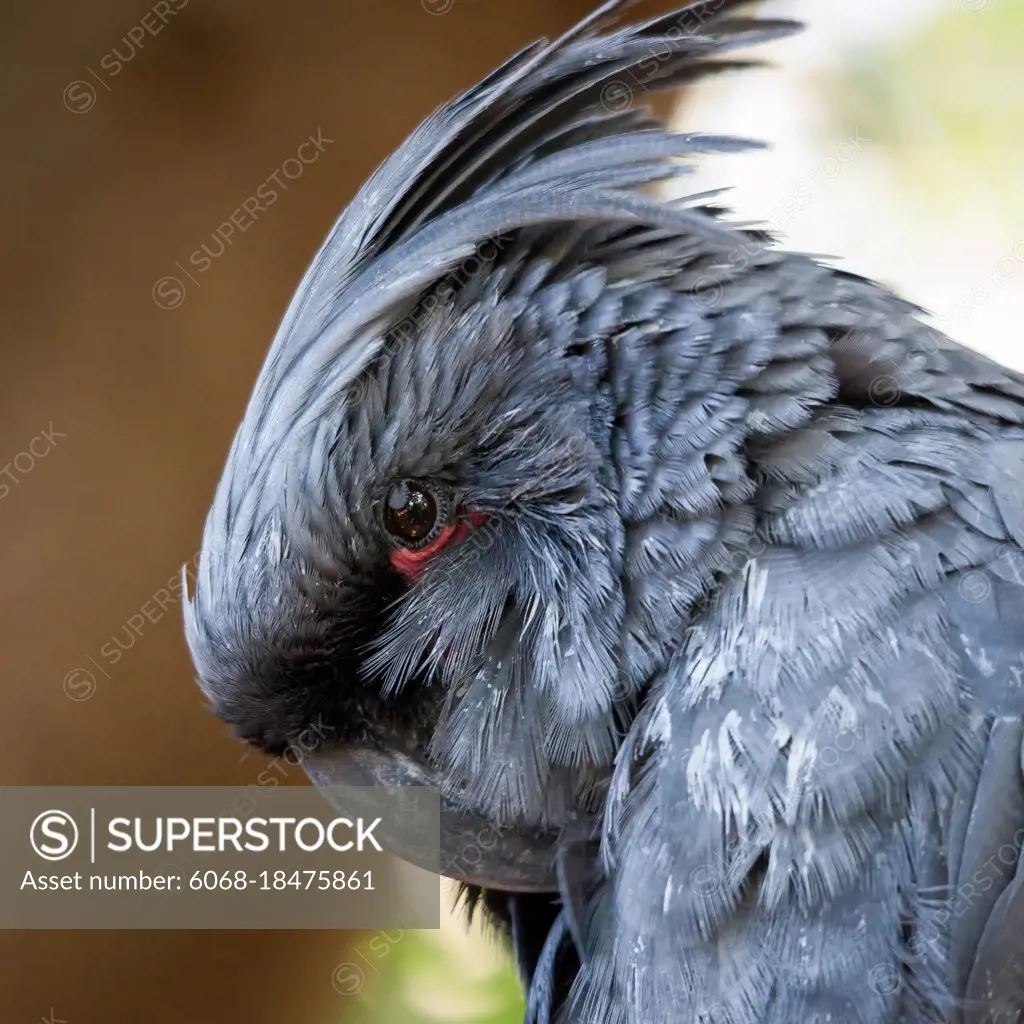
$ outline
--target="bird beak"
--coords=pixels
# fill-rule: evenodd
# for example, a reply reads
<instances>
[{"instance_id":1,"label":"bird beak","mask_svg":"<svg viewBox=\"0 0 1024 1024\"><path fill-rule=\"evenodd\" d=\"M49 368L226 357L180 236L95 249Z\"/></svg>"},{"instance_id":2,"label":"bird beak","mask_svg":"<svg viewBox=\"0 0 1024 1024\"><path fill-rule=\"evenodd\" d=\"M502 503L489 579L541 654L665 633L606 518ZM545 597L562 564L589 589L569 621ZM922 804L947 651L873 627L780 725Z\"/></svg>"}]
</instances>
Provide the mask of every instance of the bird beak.
<instances>
[{"instance_id":1,"label":"bird beak","mask_svg":"<svg viewBox=\"0 0 1024 1024\"><path fill-rule=\"evenodd\" d=\"M395 836L397 845L390 850L401 858L428 869L443 875L474 886L520 892L554 892L558 890L556 859L560 835L557 830L530 829L493 823L481 816L463 811L442 790L440 801L440 859L426 856L410 837ZM334 746L305 757L304 766L312 781L339 810L343 810L343 787L390 787L413 786L442 788L433 768L407 751Z\"/></svg>"}]
</instances>

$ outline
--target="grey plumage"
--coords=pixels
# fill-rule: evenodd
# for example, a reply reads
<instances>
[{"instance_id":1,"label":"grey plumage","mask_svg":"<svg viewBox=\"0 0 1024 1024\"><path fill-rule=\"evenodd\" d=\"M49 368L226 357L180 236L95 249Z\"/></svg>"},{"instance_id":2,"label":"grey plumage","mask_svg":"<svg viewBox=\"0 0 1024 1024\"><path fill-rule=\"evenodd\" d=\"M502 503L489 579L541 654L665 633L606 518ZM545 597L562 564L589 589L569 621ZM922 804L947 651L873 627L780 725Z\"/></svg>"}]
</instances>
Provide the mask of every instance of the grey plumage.
<instances>
[{"instance_id":1,"label":"grey plumage","mask_svg":"<svg viewBox=\"0 0 1024 1024\"><path fill-rule=\"evenodd\" d=\"M740 18L733 0L706 0L636 26L606 31L628 3L614 0L555 44L536 43L423 124L374 175L336 224L300 285L262 369L212 505L186 631L201 683L216 712L259 747L278 750L320 717L337 747L360 745L385 759L400 736L458 811L531 836L555 835L548 875L492 877L468 895L508 926L528 984L530 1020L609 1024L783 1024L805 1022L980 1024L1024 1016L1020 847L1024 841L1024 378L954 344L922 321L919 309L871 282L774 245L759 229L731 224L710 194L664 204L640 188L685 170L696 154L750 144L714 136L674 135L640 106L608 110L609 87L627 80L653 91L740 66L731 51L793 30L787 21ZM381 524L384 498L397 480L425 481L447 496L465 536L404 577Z\"/></svg>"}]
</instances>

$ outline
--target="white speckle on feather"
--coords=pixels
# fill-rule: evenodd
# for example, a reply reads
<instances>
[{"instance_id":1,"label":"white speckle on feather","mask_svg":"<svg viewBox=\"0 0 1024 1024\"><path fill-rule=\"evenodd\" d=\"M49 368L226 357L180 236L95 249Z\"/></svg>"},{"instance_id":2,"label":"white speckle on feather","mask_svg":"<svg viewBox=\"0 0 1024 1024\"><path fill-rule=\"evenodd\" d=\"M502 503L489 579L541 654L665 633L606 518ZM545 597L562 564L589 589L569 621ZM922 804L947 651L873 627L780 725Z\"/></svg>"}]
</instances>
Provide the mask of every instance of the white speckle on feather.
<instances>
[{"instance_id":1,"label":"white speckle on feather","mask_svg":"<svg viewBox=\"0 0 1024 1024\"><path fill-rule=\"evenodd\" d=\"M784 748L792 739L792 732L786 721L777 718L774 724L774 730L771 739L773 744L780 749Z\"/></svg>"},{"instance_id":2,"label":"white speckle on feather","mask_svg":"<svg viewBox=\"0 0 1024 1024\"><path fill-rule=\"evenodd\" d=\"M885 710L889 710L889 705L880 692L872 687L866 687L864 693L867 701Z\"/></svg>"},{"instance_id":3,"label":"white speckle on feather","mask_svg":"<svg viewBox=\"0 0 1024 1024\"><path fill-rule=\"evenodd\" d=\"M818 757L818 749L812 736L804 735L794 738L788 753L786 768L787 799L786 804L786 819L789 824L795 823L797 808L802 795L808 787L810 774Z\"/></svg>"},{"instance_id":4,"label":"white speckle on feather","mask_svg":"<svg viewBox=\"0 0 1024 1024\"><path fill-rule=\"evenodd\" d=\"M973 649L971 643L971 638L964 634L960 634L960 640L963 645L965 652L978 669L984 676L989 677L995 673L995 666L989 658L985 648Z\"/></svg>"},{"instance_id":5,"label":"white speckle on feather","mask_svg":"<svg viewBox=\"0 0 1024 1024\"><path fill-rule=\"evenodd\" d=\"M663 914L667 915L670 908L672 893L672 876L671 873L668 877L665 887L663 899Z\"/></svg>"},{"instance_id":6,"label":"white speckle on feather","mask_svg":"<svg viewBox=\"0 0 1024 1024\"><path fill-rule=\"evenodd\" d=\"M715 760L712 754L712 744L710 730L706 729L693 749L687 763L687 775L691 793L698 792L703 789L715 765Z\"/></svg>"},{"instance_id":7,"label":"white speckle on feather","mask_svg":"<svg viewBox=\"0 0 1024 1024\"><path fill-rule=\"evenodd\" d=\"M767 571L759 566L756 558L752 558L747 564L745 568L746 598L749 611L755 615L760 612L767 589Z\"/></svg>"},{"instance_id":8,"label":"white speckle on feather","mask_svg":"<svg viewBox=\"0 0 1024 1024\"><path fill-rule=\"evenodd\" d=\"M848 696L837 685L832 687L822 707L828 721L834 721L839 728L845 730L852 730L856 727L859 717L857 709Z\"/></svg>"},{"instance_id":9,"label":"white speckle on feather","mask_svg":"<svg viewBox=\"0 0 1024 1024\"><path fill-rule=\"evenodd\" d=\"M815 858L816 848L811 832L807 832L803 837L805 845L803 860L805 866L809 866Z\"/></svg>"},{"instance_id":10,"label":"white speckle on feather","mask_svg":"<svg viewBox=\"0 0 1024 1024\"><path fill-rule=\"evenodd\" d=\"M1009 672L1012 677L1013 685L1019 688L1024 684L1024 671L1022 671L1022 666L1018 664L1013 664L1009 666Z\"/></svg>"},{"instance_id":11,"label":"white speckle on feather","mask_svg":"<svg viewBox=\"0 0 1024 1024\"><path fill-rule=\"evenodd\" d=\"M659 742L664 745L671 741L672 734L671 719L665 699L661 697L656 704L646 735L647 742Z\"/></svg>"},{"instance_id":12,"label":"white speckle on feather","mask_svg":"<svg viewBox=\"0 0 1024 1024\"><path fill-rule=\"evenodd\" d=\"M996 670L995 666L989 657L986 650L983 646L979 650L975 659L977 665L982 674L988 677L992 676Z\"/></svg>"},{"instance_id":13,"label":"white speckle on feather","mask_svg":"<svg viewBox=\"0 0 1024 1024\"><path fill-rule=\"evenodd\" d=\"M738 712L733 709L728 712L723 722L722 728L731 731L737 731L742 724L742 719Z\"/></svg>"}]
</instances>

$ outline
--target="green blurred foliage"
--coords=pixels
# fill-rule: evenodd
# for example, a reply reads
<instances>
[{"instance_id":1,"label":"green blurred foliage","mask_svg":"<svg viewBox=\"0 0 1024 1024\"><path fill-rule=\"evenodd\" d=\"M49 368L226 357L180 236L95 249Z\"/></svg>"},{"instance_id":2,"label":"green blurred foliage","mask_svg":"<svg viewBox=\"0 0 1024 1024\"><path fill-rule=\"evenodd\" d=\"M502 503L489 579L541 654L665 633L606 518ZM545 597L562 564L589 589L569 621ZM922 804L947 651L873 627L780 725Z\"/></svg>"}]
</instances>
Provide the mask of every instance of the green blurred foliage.
<instances>
[{"instance_id":1,"label":"green blurred foliage","mask_svg":"<svg viewBox=\"0 0 1024 1024\"><path fill-rule=\"evenodd\" d=\"M352 961L360 964L367 982L354 997L358 1004L342 1018L346 1024L521 1024L524 1009L517 977L509 959L488 956L467 962L462 942L454 943L441 932L394 931L380 933L374 945L373 936L357 945ZM491 941L478 936L478 943Z\"/></svg>"},{"instance_id":2,"label":"green blurred foliage","mask_svg":"<svg viewBox=\"0 0 1024 1024\"><path fill-rule=\"evenodd\" d=\"M1017 0L963 0L925 26L920 33L887 50L866 52L822 84L830 107L842 117L848 128L883 144L904 177L909 197L936 205L971 202L982 192L1020 222L1008 225L1015 236L1024 228L1024 178L1019 171L1024 161L1024 133L1006 129L1024 124L1024 4Z\"/></svg>"}]
</instances>

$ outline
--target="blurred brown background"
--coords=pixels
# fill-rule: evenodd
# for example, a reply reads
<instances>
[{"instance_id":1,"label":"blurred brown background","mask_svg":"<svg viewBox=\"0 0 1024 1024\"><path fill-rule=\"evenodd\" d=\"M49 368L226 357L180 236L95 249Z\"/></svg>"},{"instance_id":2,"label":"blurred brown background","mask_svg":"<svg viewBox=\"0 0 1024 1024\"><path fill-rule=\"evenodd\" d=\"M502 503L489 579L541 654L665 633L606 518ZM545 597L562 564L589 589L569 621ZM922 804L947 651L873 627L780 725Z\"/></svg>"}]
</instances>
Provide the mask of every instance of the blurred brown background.
<instances>
[{"instance_id":1,"label":"blurred brown background","mask_svg":"<svg viewBox=\"0 0 1024 1024\"><path fill-rule=\"evenodd\" d=\"M93 0L89 5L38 1L5 8L0 48L2 110L2 373L0 377L0 616L4 673L0 697L4 784L221 784L253 782L266 763L233 741L202 706L182 639L175 575L195 554L204 515L230 440L269 340L303 270L338 212L367 175L425 114L531 38L563 30L591 7L589 0L295 0L288 4L226 0ZM0 934L0 1018L8 1022L198 1021L305 1022L342 1019L346 1008L329 983L349 937L342 933L7 933ZM242 205L263 186L264 209L248 217ZM214 258L188 260L205 243ZM299 146L321 133L321 149ZM301 770L289 767L289 782L302 783Z\"/></svg>"}]
</instances>

